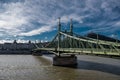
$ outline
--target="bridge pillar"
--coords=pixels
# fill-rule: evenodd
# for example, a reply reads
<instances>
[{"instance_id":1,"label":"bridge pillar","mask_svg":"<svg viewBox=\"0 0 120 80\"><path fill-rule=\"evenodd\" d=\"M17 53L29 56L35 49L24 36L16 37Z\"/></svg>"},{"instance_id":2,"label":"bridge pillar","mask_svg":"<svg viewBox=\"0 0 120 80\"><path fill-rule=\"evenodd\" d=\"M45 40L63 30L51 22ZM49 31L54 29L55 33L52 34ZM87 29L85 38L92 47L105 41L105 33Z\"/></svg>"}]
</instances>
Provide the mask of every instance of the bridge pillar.
<instances>
[{"instance_id":1,"label":"bridge pillar","mask_svg":"<svg viewBox=\"0 0 120 80\"><path fill-rule=\"evenodd\" d=\"M53 65L56 66L64 66L73 67L77 66L77 57L74 55L68 55L70 56L66 55L62 56L64 55L60 56L54 56L53 59Z\"/></svg>"}]
</instances>

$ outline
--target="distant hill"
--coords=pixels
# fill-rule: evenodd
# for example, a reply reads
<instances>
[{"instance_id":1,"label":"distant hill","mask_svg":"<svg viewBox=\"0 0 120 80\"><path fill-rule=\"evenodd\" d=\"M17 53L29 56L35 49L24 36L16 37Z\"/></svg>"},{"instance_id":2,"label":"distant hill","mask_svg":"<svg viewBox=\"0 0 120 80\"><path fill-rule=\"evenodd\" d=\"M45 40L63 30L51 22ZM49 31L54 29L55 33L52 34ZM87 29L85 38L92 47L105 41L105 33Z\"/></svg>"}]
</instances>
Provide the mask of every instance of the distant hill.
<instances>
[{"instance_id":1,"label":"distant hill","mask_svg":"<svg viewBox=\"0 0 120 80\"><path fill-rule=\"evenodd\" d=\"M107 41L116 42L116 39L109 37L108 37L104 35L99 34L91 32L92 33L89 33L85 36L92 38L97 39L97 35L99 40L103 40ZM117 39L117 42L120 42L120 40Z\"/></svg>"}]
</instances>

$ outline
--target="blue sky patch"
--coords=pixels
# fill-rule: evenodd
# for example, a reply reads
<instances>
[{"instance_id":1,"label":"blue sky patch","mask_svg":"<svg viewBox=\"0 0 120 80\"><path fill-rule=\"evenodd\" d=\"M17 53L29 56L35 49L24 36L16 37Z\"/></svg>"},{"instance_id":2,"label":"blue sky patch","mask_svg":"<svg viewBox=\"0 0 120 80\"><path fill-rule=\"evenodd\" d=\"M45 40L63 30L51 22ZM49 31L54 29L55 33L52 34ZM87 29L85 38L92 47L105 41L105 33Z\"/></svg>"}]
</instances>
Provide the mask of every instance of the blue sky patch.
<instances>
[{"instance_id":1,"label":"blue sky patch","mask_svg":"<svg viewBox=\"0 0 120 80\"><path fill-rule=\"evenodd\" d=\"M58 24L58 17L61 17L62 29L63 30L67 29L69 30L70 21L71 17L73 19L74 31L76 33L82 35L84 35L90 32L94 32L108 36L112 37L116 37L120 39L120 1L118 0L0 0L0 41L3 40L15 40L13 39L22 40L37 40L48 41L52 39L57 32Z\"/></svg>"}]
</instances>

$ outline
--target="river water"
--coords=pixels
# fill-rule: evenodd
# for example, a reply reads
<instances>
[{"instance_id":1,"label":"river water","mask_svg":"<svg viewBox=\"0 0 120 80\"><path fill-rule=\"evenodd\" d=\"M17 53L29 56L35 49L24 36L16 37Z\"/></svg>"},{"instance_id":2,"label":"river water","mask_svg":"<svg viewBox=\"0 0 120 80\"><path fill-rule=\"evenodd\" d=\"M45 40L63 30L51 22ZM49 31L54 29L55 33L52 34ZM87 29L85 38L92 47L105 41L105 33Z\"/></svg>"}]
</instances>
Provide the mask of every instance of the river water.
<instances>
[{"instance_id":1,"label":"river water","mask_svg":"<svg viewBox=\"0 0 120 80\"><path fill-rule=\"evenodd\" d=\"M0 55L0 80L120 80L120 59L116 59L100 57L96 56L82 55L78 55L78 67L76 68L61 67L55 66L52 65L52 56L54 55L49 56L49 55L40 56L24 55Z\"/></svg>"}]
</instances>

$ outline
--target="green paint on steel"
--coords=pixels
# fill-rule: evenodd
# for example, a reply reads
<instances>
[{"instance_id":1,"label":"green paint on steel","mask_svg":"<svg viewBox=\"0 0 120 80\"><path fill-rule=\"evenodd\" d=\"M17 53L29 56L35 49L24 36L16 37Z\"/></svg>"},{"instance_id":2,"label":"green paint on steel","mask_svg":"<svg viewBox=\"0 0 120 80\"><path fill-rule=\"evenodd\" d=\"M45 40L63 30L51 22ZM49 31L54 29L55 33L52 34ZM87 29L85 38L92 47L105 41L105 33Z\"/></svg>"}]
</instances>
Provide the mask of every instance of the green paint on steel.
<instances>
[{"instance_id":1,"label":"green paint on steel","mask_svg":"<svg viewBox=\"0 0 120 80\"><path fill-rule=\"evenodd\" d=\"M61 27L60 18L59 18L58 31L58 54L60 54L60 53L59 50L60 52L60 47L61 37L60 30L61 32Z\"/></svg>"},{"instance_id":2,"label":"green paint on steel","mask_svg":"<svg viewBox=\"0 0 120 80\"><path fill-rule=\"evenodd\" d=\"M62 28L60 21L60 17L59 19L58 28L58 32L51 42L47 44L44 48L38 48L38 47L37 45L37 49L34 50L43 50L53 52L55 54L60 55L60 53L64 54L73 53L82 53L80 52L85 53L99 54L114 55L120 55L120 49L117 47L120 47L120 43L117 42L119 41L113 42L101 40L100 41L97 34L97 39L94 39L86 37L78 37L73 34L73 25L72 20L71 18L70 26L70 30L68 31L64 30L66 31L61 31L61 26Z\"/></svg>"}]
</instances>

